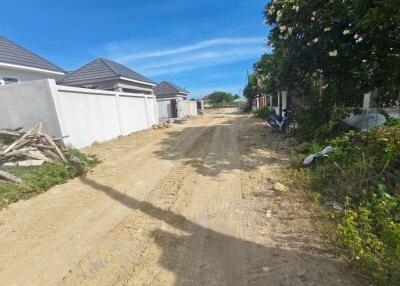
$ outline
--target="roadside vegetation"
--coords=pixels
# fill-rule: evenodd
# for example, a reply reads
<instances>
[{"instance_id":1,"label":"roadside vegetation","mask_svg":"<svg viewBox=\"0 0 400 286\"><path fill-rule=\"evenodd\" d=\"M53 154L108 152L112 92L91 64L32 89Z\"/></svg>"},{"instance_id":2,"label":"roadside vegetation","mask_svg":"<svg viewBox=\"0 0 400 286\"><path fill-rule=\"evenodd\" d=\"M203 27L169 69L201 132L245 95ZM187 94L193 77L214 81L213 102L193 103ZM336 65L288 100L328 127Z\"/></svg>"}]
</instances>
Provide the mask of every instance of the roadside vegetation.
<instances>
[{"instance_id":1,"label":"roadside vegetation","mask_svg":"<svg viewBox=\"0 0 400 286\"><path fill-rule=\"evenodd\" d=\"M76 150L70 151L70 155L76 158L76 160L67 162L69 163L60 162L52 164L48 163L35 167L22 167L18 166L10 167L0 167L0 169L17 176L23 180L23 183L19 184L7 181L0 180L0 210L8 205L22 199L28 199L46 191L56 185L64 183L72 178L84 175L88 171L100 162L95 157L84 154Z\"/></svg>"},{"instance_id":2,"label":"roadside vegetation","mask_svg":"<svg viewBox=\"0 0 400 286\"><path fill-rule=\"evenodd\" d=\"M271 112L271 111L268 107L264 107L262 108L257 109L259 110L254 111L254 116L261 119L266 119L270 116Z\"/></svg>"},{"instance_id":3,"label":"roadside vegetation","mask_svg":"<svg viewBox=\"0 0 400 286\"><path fill-rule=\"evenodd\" d=\"M332 146L334 151L325 158L319 160L309 168L298 167L293 173L295 177L293 181L304 184L310 191L313 200L332 206L338 211L339 218L336 228L336 234L351 260L358 263L376 279L383 284L394 285L399 285L400 281L400 151L400 123L376 128L368 132L350 131L326 141L325 144L310 143L309 148L310 153L318 152L326 145Z\"/></svg>"},{"instance_id":4,"label":"roadside vegetation","mask_svg":"<svg viewBox=\"0 0 400 286\"><path fill-rule=\"evenodd\" d=\"M212 108L221 108L225 106L225 104L232 104L241 97L238 96L240 95L234 95L228 92L220 91L215 91L207 96L211 105Z\"/></svg>"},{"instance_id":5,"label":"roadside vegetation","mask_svg":"<svg viewBox=\"0 0 400 286\"><path fill-rule=\"evenodd\" d=\"M310 167L297 166L293 172L294 182L309 190L312 202L331 205L336 213L325 224L335 226L332 236L347 254L347 258L362 267L367 275L382 285L400 285L400 122L387 118L387 124L368 131L361 131L347 125L342 120L351 113L360 115L364 94L371 92L375 106L381 108L400 106L400 7L397 1L322 1L310 0L304 1L272 0L267 5L264 12L266 22L271 28L268 39L271 52L264 55L254 66L254 74L250 76L244 94L249 103L260 94L276 96L284 90L288 90L288 96L294 99L292 108L296 108L299 127L296 137L307 146L304 154L317 152L328 146L332 146L334 151L325 158L319 159ZM254 114L261 118L266 117L266 110L262 109Z\"/></svg>"}]
</instances>

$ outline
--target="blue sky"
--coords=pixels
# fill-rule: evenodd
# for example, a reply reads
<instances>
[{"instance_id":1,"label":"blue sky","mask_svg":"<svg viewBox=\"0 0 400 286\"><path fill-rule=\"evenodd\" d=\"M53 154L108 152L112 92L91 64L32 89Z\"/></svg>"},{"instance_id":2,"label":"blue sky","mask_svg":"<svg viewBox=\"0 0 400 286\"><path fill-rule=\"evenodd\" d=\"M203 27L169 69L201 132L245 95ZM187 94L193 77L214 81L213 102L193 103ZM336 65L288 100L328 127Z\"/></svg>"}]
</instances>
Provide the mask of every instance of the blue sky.
<instances>
[{"instance_id":1,"label":"blue sky","mask_svg":"<svg viewBox=\"0 0 400 286\"><path fill-rule=\"evenodd\" d=\"M186 0L152 1L87 1L83 0L55 1L21 1L7 2L7 13L2 13L0 19L1 33L8 38L37 53L66 70L73 70L97 57L103 57L115 60L156 81L168 80L188 89L194 97L200 97L215 90L223 90L236 93L246 84L246 71L252 69L252 65L266 50L267 27L263 22L262 11L267 0L200 0L196 1Z\"/></svg>"}]
</instances>

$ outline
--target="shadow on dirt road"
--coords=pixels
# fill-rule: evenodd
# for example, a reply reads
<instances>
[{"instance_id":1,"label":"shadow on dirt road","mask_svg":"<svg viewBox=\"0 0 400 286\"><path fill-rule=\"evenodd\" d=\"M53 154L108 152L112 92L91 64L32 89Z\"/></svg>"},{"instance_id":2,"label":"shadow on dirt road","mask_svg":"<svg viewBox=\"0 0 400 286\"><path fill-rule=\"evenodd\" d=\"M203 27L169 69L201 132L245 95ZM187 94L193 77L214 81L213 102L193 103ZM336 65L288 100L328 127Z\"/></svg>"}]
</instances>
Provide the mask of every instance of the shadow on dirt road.
<instances>
[{"instance_id":1,"label":"shadow on dirt road","mask_svg":"<svg viewBox=\"0 0 400 286\"><path fill-rule=\"evenodd\" d=\"M159 262L162 267L173 272L176 277L176 285L318 285L358 285L355 280L350 284L337 278L344 266L326 257L282 249L266 247L259 244L223 234L190 221L183 216L154 206L153 204L130 197L108 186L100 184L88 178L81 178L82 183L88 185L94 189L103 193L118 202L133 210L138 210L177 229L185 231L187 235L182 236L162 230L156 230L151 233L155 243L162 247L162 255ZM206 243L205 252L198 257L196 252L191 253L192 249L181 249L182 241L197 241L198 236L203 236L207 239L199 239ZM192 269L193 264L186 261L178 262L182 256L191 257L192 261L201 260L199 269Z\"/></svg>"},{"instance_id":2,"label":"shadow on dirt road","mask_svg":"<svg viewBox=\"0 0 400 286\"><path fill-rule=\"evenodd\" d=\"M175 161L182 160L184 165L189 165L195 168L196 172L204 176L215 177L222 173L240 169L244 171L249 171L254 170L261 166L268 165L279 165L287 163L284 149L279 148L282 138L278 136L272 140L268 140L269 144L263 146L271 149L269 156L258 156L256 150L260 148L256 142L264 139L255 138L271 136L263 127L264 132L251 134L242 134L242 126L248 127L248 122L253 118L245 117L239 113L230 113L227 120L227 113L214 113L213 118L219 122L210 126L187 127L180 131L175 130L167 132L168 136L158 144L162 147L153 154L163 160ZM179 144L185 144L179 140L185 133L190 134L196 134L204 132L195 143L191 149L191 152L184 152L179 148ZM245 153L240 149L246 148ZM237 162L241 162L240 167Z\"/></svg>"}]
</instances>

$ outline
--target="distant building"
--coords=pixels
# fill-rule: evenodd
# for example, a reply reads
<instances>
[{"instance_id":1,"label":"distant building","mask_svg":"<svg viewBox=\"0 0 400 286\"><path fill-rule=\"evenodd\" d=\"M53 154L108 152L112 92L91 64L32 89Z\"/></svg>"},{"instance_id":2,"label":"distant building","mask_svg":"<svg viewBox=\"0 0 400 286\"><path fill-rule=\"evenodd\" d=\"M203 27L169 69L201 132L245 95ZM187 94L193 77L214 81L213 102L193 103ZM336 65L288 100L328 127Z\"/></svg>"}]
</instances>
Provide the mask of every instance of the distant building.
<instances>
[{"instance_id":1,"label":"distant building","mask_svg":"<svg viewBox=\"0 0 400 286\"><path fill-rule=\"evenodd\" d=\"M9 40L4 37L0 36L0 85L10 84L49 78L52 79L57 79L61 77L65 74L65 71L47 60Z\"/></svg>"},{"instance_id":2,"label":"distant building","mask_svg":"<svg viewBox=\"0 0 400 286\"><path fill-rule=\"evenodd\" d=\"M153 94L156 83L144 76L119 63L103 58L97 58L75 71L69 73L57 81L58 84L63 85L87 88L96 89L121 91L122 92L145 94Z\"/></svg>"}]
</instances>

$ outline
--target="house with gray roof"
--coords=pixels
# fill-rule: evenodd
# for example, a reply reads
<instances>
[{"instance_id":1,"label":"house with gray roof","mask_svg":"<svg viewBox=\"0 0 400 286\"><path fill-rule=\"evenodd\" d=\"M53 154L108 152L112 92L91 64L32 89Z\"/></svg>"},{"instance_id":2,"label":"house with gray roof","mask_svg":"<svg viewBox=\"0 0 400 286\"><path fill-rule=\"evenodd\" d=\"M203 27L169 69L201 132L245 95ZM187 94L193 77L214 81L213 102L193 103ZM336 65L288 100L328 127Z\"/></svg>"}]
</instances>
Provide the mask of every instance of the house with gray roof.
<instances>
[{"instance_id":1,"label":"house with gray roof","mask_svg":"<svg viewBox=\"0 0 400 286\"><path fill-rule=\"evenodd\" d=\"M178 86L173 83L167 81L163 81L161 82L155 86L154 90L155 96L156 94L157 99L168 98L181 98L186 99L189 94L190 93L186 90Z\"/></svg>"},{"instance_id":2,"label":"house with gray roof","mask_svg":"<svg viewBox=\"0 0 400 286\"><path fill-rule=\"evenodd\" d=\"M65 75L65 76L57 81L57 84L71 86L96 89L109 90L115 90L124 92L146 94L153 94L153 90L156 85L155 82L123 65L114 61L102 58L97 58L78 69Z\"/></svg>"},{"instance_id":3,"label":"house with gray roof","mask_svg":"<svg viewBox=\"0 0 400 286\"><path fill-rule=\"evenodd\" d=\"M159 114L159 120L162 121L177 118L179 119L185 117L183 102L187 100L187 96L189 95L189 92L175 84L167 81L163 81L156 85L154 89L154 93L156 96Z\"/></svg>"},{"instance_id":4,"label":"house with gray roof","mask_svg":"<svg viewBox=\"0 0 400 286\"><path fill-rule=\"evenodd\" d=\"M65 71L47 60L17 44L2 36L0 36L0 85L29 81L48 78L55 79L62 77L65 73Z\"/></svg>"}]
</instances>

